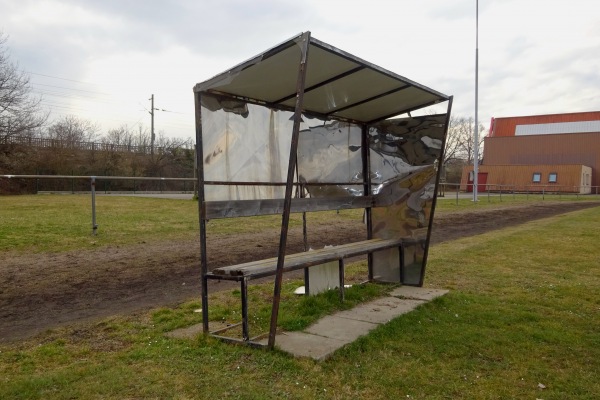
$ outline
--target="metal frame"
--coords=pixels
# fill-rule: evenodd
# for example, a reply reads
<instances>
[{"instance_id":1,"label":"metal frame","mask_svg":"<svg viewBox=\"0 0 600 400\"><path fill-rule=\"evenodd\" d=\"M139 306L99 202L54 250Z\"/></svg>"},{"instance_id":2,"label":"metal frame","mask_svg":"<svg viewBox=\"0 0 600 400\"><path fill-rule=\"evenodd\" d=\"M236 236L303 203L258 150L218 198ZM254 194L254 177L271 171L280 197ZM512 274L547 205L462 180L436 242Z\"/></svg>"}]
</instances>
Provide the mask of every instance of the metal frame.
<instances>
[{"instance_id":1,"label":"metal frame","mask_svg":"<svg viewBox=\"0 0 600 400\"><path fill-rule=\"evenodd\" d=\"M196 146L198 165L198 207L199 211L202 285L203 331L221 339L234 342L260 346L254 338L250 338L248 323L247 287L249 280L260 277L260 275L244 276L216 276L208 271L206 233L206 221L209 214L213 216L218 215L208 211L204 189L206 184L218 184L223 182L204 181L202 133L201 95L207 93L281 110L293 111L293 126L286 182L230 182L226 184L255 185L285 185L285 195L281 209L280 201L264 200L257 200L269 210L281 210L282 216L273 294L271 318L268 336L268 347L273 349L275 342L285 260L290 213L294 211L299 211L298 204L308 204L307 209L316 210L313 199L305 199L302 192L292 205L292 193L295 185L303 192L304 185L294 181L294 174L297 168L297 154L302 113L325 119L332 119L354 123L362 127L361 144L361 153L363 180L363 198L352 205L364 207L367 226L367 239L373 239L371 208L376 201L371 194L369 125L388 118L446 100L450 100L448 108L448 119L452 100L447 96L363 60L311 37L310 31L304 33L278 45L260 55L250 59L232 68L227 72L195 86ZM297 70L295 91L275 101L266 101L261 99L242 96L220 90L219 84L253 66L295 45L300 45L300 59ZM351 104L346 104L333 109L325 115L304 108L304 94L335 81L349 76L367 68L391 78L404 82L403 86L387 90ZM230 328L209 332L208 288L208 279L220 279L239 281L242 300L242 322L233 326L242 326L242 340L224 337L219 334ZM367 121L356 118L347 118L334 114L409 88L416 88L436 98L415 106L411 106L393 114L383 116ZM358 66L307 88L306 83L310 44L357 64ZM344 257L337 258L340 277L340 298L344 300ZM361 253L368 255L369 280L373 280L373 250ZM397 245L399 253L400 275L404 274L404 251L401 245ZM226 206L225 202L211 202L210 207ZM303 233L306 247L306 220L304 215L303 222ZM426 244L428 247L433 215L432 212ZM289 101L295 97L295 107L289 107ZM436 179L436 194L439 175L439 169ZM222 216L232 216L223 211ZM336 203L329 201L329 205ZM288 105L282 104L285 100ZM337 183L326 183L332 185Z\"/></svg>"}]
</instances>

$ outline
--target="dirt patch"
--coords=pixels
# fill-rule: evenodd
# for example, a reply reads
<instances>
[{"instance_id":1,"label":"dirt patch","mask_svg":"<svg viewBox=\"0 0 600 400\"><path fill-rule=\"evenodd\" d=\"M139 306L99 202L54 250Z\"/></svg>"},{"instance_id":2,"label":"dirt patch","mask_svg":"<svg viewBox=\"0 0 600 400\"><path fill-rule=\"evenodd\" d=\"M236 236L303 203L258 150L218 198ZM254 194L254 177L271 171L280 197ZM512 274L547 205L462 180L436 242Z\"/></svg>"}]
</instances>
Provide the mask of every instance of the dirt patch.
<instances>
[{"instance_id":1,"label":"dirt patch","mask_svg":"<svg viewBox=\"0 0 600 400\"><path fill-rule=\"evenodd\" d=\"M182 242L165 242L112 247L55 254L20 255L8 253L0 253L0 343L29 337L53 327L156 307L174 304L194 298L200 298L199 244L197 240ZM548 202L498 208L486 208L475 211L441 214L435 217L432 244L480 234L533 220L600 205L595 202L555 203ZM257 234L246 234L210 236L208 243L209 264L211 268L276 256L280 231L274 229ZM308 220L310 245L314 248L328 244L337 244L365 239L364 227L360 221L349 221L341 218L333 223ZM301 228L290 230L288 245L290 253L303 249ZM233 287L228 282L211 282L210 291Z\"/></svg>"}]
</instances>

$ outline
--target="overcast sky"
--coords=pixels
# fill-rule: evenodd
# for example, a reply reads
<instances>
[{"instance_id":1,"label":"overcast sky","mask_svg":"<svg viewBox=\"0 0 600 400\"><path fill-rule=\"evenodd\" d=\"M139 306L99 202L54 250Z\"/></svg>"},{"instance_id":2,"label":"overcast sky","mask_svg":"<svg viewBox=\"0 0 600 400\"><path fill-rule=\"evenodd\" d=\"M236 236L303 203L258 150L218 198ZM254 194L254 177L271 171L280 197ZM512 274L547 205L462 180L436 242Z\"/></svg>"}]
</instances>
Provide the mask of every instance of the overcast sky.
<instances>
[{"instance_id":1,"label":"overcast sky","mask_svg":"<svg viewBox=\"0 0 600 400\"><path fill-rule=\"evenodd\" d=\"M155 107L165 111L156 111L155 127L170 137L194 137L193 86L301 32L309 30L313 37L445 94L454 95L453 116L475 116L475 0L164 0L160 1L106 0L0 0L0 30L7 35L11 59L30 74L34 92L43 94L43 104L51 110L53 118L73 114L100 124L103 131L125 124L133 128L142 122L148 129L150 123L150 95L155 94ZM479 0L479 121L488 128L491 117L600 110L600 17L596 0Z\"/></svg>"}]
</instances>

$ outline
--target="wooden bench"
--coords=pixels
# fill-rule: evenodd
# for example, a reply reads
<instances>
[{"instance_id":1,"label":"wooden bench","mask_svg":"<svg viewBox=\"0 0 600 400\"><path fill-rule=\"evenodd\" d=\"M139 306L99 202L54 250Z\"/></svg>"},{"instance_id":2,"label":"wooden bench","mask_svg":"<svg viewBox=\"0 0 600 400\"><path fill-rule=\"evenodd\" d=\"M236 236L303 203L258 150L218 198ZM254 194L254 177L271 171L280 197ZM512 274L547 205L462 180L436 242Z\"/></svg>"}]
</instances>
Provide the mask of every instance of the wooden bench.
<instances>
[{"instance_id":1,"label":"wooden bench","mask_svg":"<svg viewBox=\"0 0 600 400\"><path fill-rule=\"evenodd\" d=\"M371 253L382 250L393 248L399 248L399 263L400 269L402 262L402 239L371 239L357 242L294 254L286 255L284 259L283 272L287 272L302 269L329 262L338 261L339 265L339 282L340 298L344 300L344 262L348 258ZM249 280L275 275L277 271L277 257L273 258L249 262L241 264L217 268L205 275L209 279L230 280L239 281L241 285L242 317L242 333L244 341L249 341L247 286ZM214 334L222 332L221 331L210 332Z\"/></svg>"}]
</instances>

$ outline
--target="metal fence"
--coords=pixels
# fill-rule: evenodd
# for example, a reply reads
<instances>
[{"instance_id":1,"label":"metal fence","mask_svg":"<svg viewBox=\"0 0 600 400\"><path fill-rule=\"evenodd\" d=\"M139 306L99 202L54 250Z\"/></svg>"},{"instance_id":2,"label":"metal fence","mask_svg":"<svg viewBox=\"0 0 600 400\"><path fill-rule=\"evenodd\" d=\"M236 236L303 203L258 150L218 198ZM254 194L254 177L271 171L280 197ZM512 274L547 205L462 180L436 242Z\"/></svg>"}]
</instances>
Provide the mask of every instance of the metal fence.
<instances>
[{"instance_id":1,"label":"metal fence","mask_svg":"<svg viewBox=\"0 0 600 400\"><path fill-rule=\"evenodd\" d=\"M487 184L485 185L479 185L478 199L487 199L488 203L494 199L501 201L505 198L509 197L515 200L517 196L525 196L525 200L534 199L539 199L544 200L547 198L557 199L568 198L600 197L600 186L568 186L546 185L534 185L530 186L514 185ZM461 184L440 183L438 196L445 198L451 198L455 199L458 205L459 198L472 198L472 192L467 192L461 189Z\"/></svg>"},{"instance_id":2,"label":"metal fence","mask_svg":"<svg viewBox=\"0 0 600 400\"><path fill-rule=\"evenodd\" d=\"M179 178L157 177L133 177L111 176L80 176L58 175L0 175L0 177L8 180L19 179L27 180L32 179L38 180L42 179L57 180L67 180L72 182L72 188L74 188L76 180L80 181L83 180L88 182L89 186L89 192L91 195L92 221L92 234L96 236L98 227L96 221L96 201L97 181L109 181L113 180L118 181L132 181L135 189L135 181L148 181L171 182L179 182L188 183L189 187L195 192L196 188L195 183L197 178ZM74 189L70 193L75 193ZM135 195L135 190L133 192Z\"/></svg>"},{"instance_id":3,"label":"metal fence","mask_svg":"<svg viewBox=\"0 0 600 400\"><path fill-rule=\"evenodd\" d=\"M96 194L98 190L108 193L127 194L150 193L196 193L196 177L184 177L98 176L54 175L0 175L0 190L4 181L32 180L36 181L36 193L48 192L53 193L91 193L92 221L92 233L96 236L98 227L96 223ZM557 190L557 186L551 186L547 188L543 186L536 186L531 190L523 189L514 185L498 185L486 184L486 191L480 191L477 199L489 202L511 198L515 200L517 196L525 196L526 200L533 200L551 198L556 199L569 198L600 197L600 187L596 186L591 187L591 192L586 194L579 193L579 187L572 187L573 191L568 193ZM460 199L472 198L472 193L465 192L460 190L460 184L440 183L438 197L455 200L457 205ZM64 181L59 190L39 191L37 182L41 180ZM208 185L283 185L283 183L249 182L212 182L204 182ZM158 190L135 190L144 183L150 181L159 182ZM110 181L129 182L129 185L123 186L131 189L122 190L123 184L118 188L122 189L115 192L110 189ZM162 189L167 182L180 184L182 186L177 190L168 190L172 187ZM99 190L98 185L99 181L103 183Z\"/></svg>"}]
</instances>

